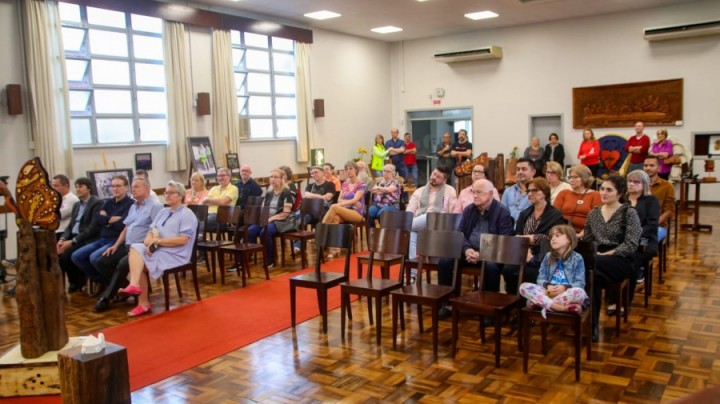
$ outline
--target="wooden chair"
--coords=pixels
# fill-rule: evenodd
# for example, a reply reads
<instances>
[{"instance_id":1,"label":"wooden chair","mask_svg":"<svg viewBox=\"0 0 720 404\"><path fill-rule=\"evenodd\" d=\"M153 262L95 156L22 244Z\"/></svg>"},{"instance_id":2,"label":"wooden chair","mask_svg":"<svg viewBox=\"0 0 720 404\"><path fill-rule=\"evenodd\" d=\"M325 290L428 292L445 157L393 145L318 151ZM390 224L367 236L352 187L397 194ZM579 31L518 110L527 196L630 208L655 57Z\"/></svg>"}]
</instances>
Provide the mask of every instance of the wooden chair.
<instances>
[{"instance_id":1,"label":"wooden chair","mask_svg":"<svg viewBox=\"0 0 720 404\"><path fill-rule=\"evenodd\" d=\"M508 315L513 311L520 308L523 301L518 295L510 295L503 293L479 290L468 294L450 299L452 306L452 327L453 331L452 342L452 357L455 355L458 336L458 325L460 313L466 313L480 316L480 330L481 342L485 343L485 333L484 316L492 316L494 320L495 336L495 366L500 367L501 345L501 322L503 315ZM479 276L481 286L487 262L519 266L518 279L522 279L529 245L529 239L524 237L505 236L490 234L481 234L479 250L481 264ZM460 285L462 272L462 268L458 268L456 287ZM522 345L521 333L518 333L518 346Z\"/></svg>"},{"instance_id":2,"label":"wooden chair","mask_svg":"<svg viewBox=\"0 0 720 404\"><path fill-rule=\"evenodd\" d=\"M190 260L187 264L182 265L168 269L163 272L162 279L165 301L165 310L169 312L169 288L169 275L174 275L178 295L179 299L182 299L182 291L179 279L178 274L182 273L184 278L187 270L191 272L193 282L197 301L201 301L197 271L197 248L199 237L196 236L193 242L193 247ZM204 210L196 210L195 213L198 220L197 235L200 235L204 228L207 217L207 205Z\"/></svg>"},{"instance_id":3,"label":"wooden chair","mask_svg":"<svg viewBox=\"0 0 720 404\"><path fill-rule=\"evenodd\" d=\"M404 229L410 231L412 226L413 216L412 212L398 211L385 211L380 218L380 228ZM402 257L398 255L389 254L376 253L374 257L374 262L382 268L381 273L383 278L389 279L390 269L391 266L400 264ZM369 252L357 255L357 265L358 279L362 278L363 264L368 264L370 260Z\"/></svg>"},{"instance_id":4,"label":"wooden chair","mask_svg":"<svg viewBox=\"0 0 720 404\"><path fill-rule=\"evenodd\" d=\"M629 292L630 287L630 283L629 279L625 279L620 282L611 283L606 286L606 290L614 290L617 302L615 311L616 323L616 336L620 337L621 329L621 317L625 323L627 323L630 306Z\"/></svg>"},{"instance_id":5,"label":"wooden chair","mask_svg":"<svg viewBox=\"0 0 720 404\"><path fill-rule=\"evenodd\" d=\"M295 254L292 247L293 240L300 240L301 262L302 268L308 267L307 250L307 241L315 239L316 235L315 231L307 229L308 224L305 219L309 216L318 222L322 220L322 216L324 212L324 200L317 198L304 198L301 203L300 210L301 219L299 231L283 233L281 235L282 261L283 268L285 265L285 240L289 241L292 260L295 261Z\"/></svg>"},{"instance_id":6,"label":"wooden chair","mask_svg":"<svg viewBox=\"0 0 720 404\"><path fill-rule=\"evenodd\" d=\"M432 212L427 213L426 222L426 230L445 231L453 231L457 230L462 216L461 214L451 213L444 213ZM426 280L429 285L431 281L430 271L437 271L439 258L435 257L429 257L427 261L424 263L423 267L427 272L427 276ZM407 283L410 283L411 269L418 269L419 263L417 258L408 258L405 262L405 267L404 269Z\"/></svg>"},{"instance_id":7,"label":"wooden chair","mask_svg":"<svg viewBox=\"0 0 720 404\"><path fill-rule=\"evenodd\" d=\"M433 352L436 356L438 349L438 311L442 304L448 300L455 292L454 280L452 286L430 285L424 285L419 278L415 284L405 286L390 293L392 299L393 349L396 349L398 315L401 322L401 329L405 331L404 312L403 303L417 304L419 331L424 332L423 325L422 306L429 306L432 314ZM419 265L418 275L421 276L424 263L428 262L429 258L450 258L454 259L453 270L456 275L458 260L462 255L463 234L458 231L432 231L426 230L418 233L418 240L417 249Z\"/></svg>"},{"instance_id":8,"label":"wooden chair","mask_svg":"<svg viewBox=\"0 0 720 404\"><path fill-rule=\"evenodd\" d=\"M210 269L212 270L213 280L214 284L216 281L216 258L218 254L218 249L222 246L233 242L226 239L226 233L223 228L237 226L240 216L241 208L237 206L218 206L217 216L216 217L217 225L215 229L211 229L213 234L215 235L213 240L206 239L198 242L197 249L204 253L206 264L211 263ZM221 279L221 283L224 284L224 275L225 267L220 267ZM210 259L208 259L208 252L210 255Z\"/></svg>"},{"instance_id":9,"label":"wooden chair","mask_svg":"<svg viewBox=\"0 0 720 404\"><path fill-rule=\"evenodd\" d=\"M580 381L581 356L583 332L587 341L586 350L587 361L591 361L592 348L591 344L592 326L592 303L580 314L563 312L546 312L546 318L543 318L541 311L527 307L521 310L520 324L524 343L523 350L523 371L527 374L530 345L530 329L533 322L541 326L542 334L542 349L543 355L547 355L547 325L570 326L574 332L575 358L575 371L576 381ZM591 303L592 300L596 247L594 242L579 241L575 251L582 255L585 265L585 276L586 282L585 289Z\"/></svg>"},{"instance_id":10,"label":"wooden chair","mask_svg":"<svg viewBox=\"0 0 720 404\"><path fill-rule=\"evenodd\" d=\"M260 243L255 243L254 240L249 240L248 230L250 225L254 224L262 227L267 226L270 208L257 206L245 206L243 218L245 227L244 232L236 231L234 238L234 242L219 247L220 257L220 266L224 268L224 253L234 254L236 266L238 273L242 271L242 280L243 286L246 286L246 277L250 277L250 256L255 253L259 252L265 254L265 244L269 239L266 234L265 240ZM266 279L269 280L269 272L267 264L267 260L263 259L263 266L265 273Z\"/></svg>"},{"instance_id":11,"label":"wooden chair","mask_svg":"<svg viewBox=\"0 0 720 404\"><path fill-rule=\"evenodd\" d=\"M397 280L372 278L375 253L400 255L402 266L408 248L410 231L402 229L394 229L372 228L370 232L369 246L370 254L370 259L366 278L347 282L341 284L341 334L344 341L345 335L346 311L348 319L352 320L352 313L350 307L350 294L368 297L368 307L369 323L373 325L372 302L374 297L376 306L376 319L375 323L377 344L379 345L381 341L382 315L382 297L388 296L391 291L402 287L402 270Z\"/></svg>"},{"instance_id":12,"label":"wooden chair","mask_svg":"<svg viewBox=\"0 0 720 404\"><path fill-rule=\"evenodd\" d=\"M322 319L323 332L327 334L327 290L349 280L350 262L350 256L349 251L351 247L352 237L354 230L351 224L324 224L320 223L317 227L315 234L316 242L316 258L315 271L290 278L291 324L294 329L296 322L296 288L300 287L316 289L319 309ZM340 248L348 250L345 259L344 270L342 274L334 272L325 272L321 270L322 250L329 247Z\"/></svg>"}]
</instances>

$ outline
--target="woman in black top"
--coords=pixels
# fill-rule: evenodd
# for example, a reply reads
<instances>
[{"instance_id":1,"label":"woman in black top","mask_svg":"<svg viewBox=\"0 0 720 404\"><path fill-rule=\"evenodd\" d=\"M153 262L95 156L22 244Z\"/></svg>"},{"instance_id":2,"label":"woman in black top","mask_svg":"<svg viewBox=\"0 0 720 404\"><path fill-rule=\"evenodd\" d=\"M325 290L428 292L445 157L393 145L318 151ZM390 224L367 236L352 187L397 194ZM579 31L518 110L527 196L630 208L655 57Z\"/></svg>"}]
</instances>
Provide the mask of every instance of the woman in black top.
<instances>
[{"instance_id":1,"label":"woman in black top","mask_svg":"<svg viewBox=\"0 0 720 404\"><path fill-rule=\"evenodd\" d=\"M628 174L627 178L628 186L628 203L636 209L642 226L642 232L640 240L640 246L635 255L635 271L634 275L631 279L630 289L631 301L635 285L644 281L644 268L648 268L648 263L658 252L658 224L660 212L659 200L650 192L650 183L649 176L642 170L635 170Z\"/></svg>"},{"instance_id":2,"label":"woman in black top","mask_svg":"<svg viewBox=\"0 0 720 404\"><path fill-rule=\"evenodd\" d=\"M543 159L545 162L554 161L560 164L560 165L564 170L564 161L565 155L563 145L559 143L559 136L555 133L551 133L549 136L549 142L545 147Z\"/></svg>"},{"instance_id":3,"label":"woman in black top","mask_svg":"<svg viewBox=\"0 0 720 404\"><path fill-rule=\"evenodd\" d=\"M530 181L527 187L528 200L532 205L521 212L516 223L514 235L530 238L531 247L528 253L523 279L519 282L527 282L536 283L540 265L547 251L548 233L555 225L566 223L562 213L550 203L550 186L546 179L538 177ZM508 294L517 294L519 266L506 265L502 272L505 280L505 289Z\"/></svg>"},{"instance_id":4,"label":"woman in black top","mask_svg":"<svg viewBox=\"0 0 720 404\"><path fill-rule=\"evenodd\" d=\"M262 241L269 240L264 255L265 263L268 268L273 267L274 257L274 242L272 242L272 237L279 232L274 222L287 219L292 214L294 198L284 179L283 171L279 169L272 169L269 178L270 186L265 193L263 207L270 207L270 215L267 226L262 228L257 225L250 225L248 229L248 240L245 242L254 242L259 235Z\"/></svg>"}]
</instances>

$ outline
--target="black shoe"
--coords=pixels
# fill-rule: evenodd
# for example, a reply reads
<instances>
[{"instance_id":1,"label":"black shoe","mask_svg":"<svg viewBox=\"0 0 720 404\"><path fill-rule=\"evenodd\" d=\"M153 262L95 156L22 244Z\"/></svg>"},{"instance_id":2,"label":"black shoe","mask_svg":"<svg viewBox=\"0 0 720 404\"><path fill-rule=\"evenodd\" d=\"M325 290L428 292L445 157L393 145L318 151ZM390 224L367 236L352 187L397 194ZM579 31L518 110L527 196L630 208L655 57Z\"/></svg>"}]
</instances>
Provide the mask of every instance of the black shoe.
<instances>
[{"instance_id":1,"label":"black shoe","mask_svg":"<svg viewBox=\"0 0 720 404\"><path fill-rule=\"evenodd\" d=\"M592 342L598 342L599 340L599 327L597 326L593 326L592 333Z\"/></svg>"},{"instance_id":2,"label":"black shoe","mask_svg":"<svg viewBox=\"0 0 720 404\"><path fill-rule=\"evenodd\" d=\"M494 325L494 321L493 317L485 316L483 322L484 326L489 327L495 326Z\"/></svg>"},{"instance_id":3,"label":"black shoe","mask_svg":"<svg viewBox=\"0 0 720 404\"><path fill-rule=\"evenodd\" d=\"M110 305L108 299L104 297L103 297L99 299L99 300L95 305L92 312L99 313L106 311L110 308Z\"/></svg>"},{"instance_id":4,"label":"black shoe","mask_svg":"<svg viewBox=\"0 0 720 404\"><path fill-rule=\"evenodd\" d=\"M78 292L82 290L82 286L72 283L70 283L68 289L68 293L74 293Z\"/></svg>"},{"instance_id":5,"label":"black shoe","mask_svg":"<svg viewBox=\"0 0 720 404\"><path fill-rule=\"evenodd\" d=\"M9 296L15 296L16 294L16 289L14 286L13 288L8 289L4 292Z\"/></svg>"},{"instance_id":6,"label":"black shoe","mask_svg":"<svg viewBox=\"0 0 720 404\"><path fill-rule=\"evenodd\" d=\"M438 319L441 320L445 320L451 317L452 315L452 311L446 307L441 307L438 312Z\"/></svg>"}]
</instances>

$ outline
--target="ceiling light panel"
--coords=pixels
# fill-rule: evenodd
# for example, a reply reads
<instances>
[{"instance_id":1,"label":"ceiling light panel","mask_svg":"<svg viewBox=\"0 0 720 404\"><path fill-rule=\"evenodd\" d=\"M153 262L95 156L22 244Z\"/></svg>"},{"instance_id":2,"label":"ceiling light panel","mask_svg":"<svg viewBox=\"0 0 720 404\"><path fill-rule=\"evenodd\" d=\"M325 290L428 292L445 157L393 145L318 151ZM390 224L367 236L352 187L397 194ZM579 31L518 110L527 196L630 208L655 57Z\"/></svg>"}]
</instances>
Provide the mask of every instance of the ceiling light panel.
<instances>
[{"instance_id":1,"label":"ceiling light panel","mask_svg":"<svg viewBox=\"0 0 720 404\"><path fill-rule=\"evenodd\" d=\"M464 15L467 18L474 20L479 20L486 19L495 18L499 16L498 14L491 11L482 11L478 12L468 13Z\"/></svg>"},{"instance_id":2,"label":"ceiling light panel","mask_svg":"<svg viewBox=\"0 0 720 404\"><path fill-rule=\"evenodd\" d=\"M393 33L403 31L403 29L398 27L392 26L382 26L384 27L379 27L371 29L371 31L378 33L383 34Z\"/></svg>"},{"instance_id":3,"label":"ceiling light panel","mask_svg":"<svg viewBox=\"0 0 720 404\"><path fill-rule=\"evenodd\" d=\"M341 16L341 14L326 10L322 10L320 11L304 14L304 16L310 18L318 20L324 20L329 19L336 18Z\"/></svg>"}]
</instances>

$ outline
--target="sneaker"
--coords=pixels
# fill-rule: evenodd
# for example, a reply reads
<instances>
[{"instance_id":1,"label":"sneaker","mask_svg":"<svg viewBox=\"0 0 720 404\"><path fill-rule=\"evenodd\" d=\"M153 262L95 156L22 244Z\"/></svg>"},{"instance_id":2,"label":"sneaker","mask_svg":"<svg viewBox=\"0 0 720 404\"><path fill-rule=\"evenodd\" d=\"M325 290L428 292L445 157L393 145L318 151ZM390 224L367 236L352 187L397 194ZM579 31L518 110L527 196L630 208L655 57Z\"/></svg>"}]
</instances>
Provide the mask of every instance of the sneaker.
<instances>
[{"instance_id":1,"label":"sneaker","mask_svg":"<svg viewBox=\"0 0 720 404\"><path fill-rule=\"evenodd\" d=\"M645 273L645 269L644 267L640 267L638 271L637 284L639 285L644 283Z\"/></svg>"},{"instance_id":2,"label":"sneaker","mask_svg":"<svg viewBox=\"0 0 720 404\"><path fill-rule=\"evenodd\" d=\"M233 266L226 268L226 272L231 273L237 272L237 267Z\"/></svg>"},{"instance_id":3,"label":"sneaker","mask_svg":"<svg viewBox=\"0 0 720 404\"><path fill-rule=\"evenodd\" d=\"M300 247L293 247L293 252L296 254L300 254L301 252L301 251Z\"/></svg>"},{"instance_id":4,"label":"sneaker","mask_svg":"<svg viewBox=\"0 0 720 404\"><path fill-rule=\"evenodd\" d=\"M267 265L268 270L269 269L273 269L274 267L274 263L270 263L272 264Z\"/></svg>"}]
</instances>

